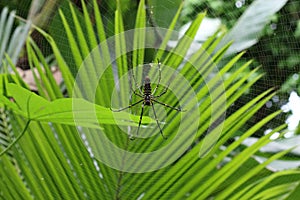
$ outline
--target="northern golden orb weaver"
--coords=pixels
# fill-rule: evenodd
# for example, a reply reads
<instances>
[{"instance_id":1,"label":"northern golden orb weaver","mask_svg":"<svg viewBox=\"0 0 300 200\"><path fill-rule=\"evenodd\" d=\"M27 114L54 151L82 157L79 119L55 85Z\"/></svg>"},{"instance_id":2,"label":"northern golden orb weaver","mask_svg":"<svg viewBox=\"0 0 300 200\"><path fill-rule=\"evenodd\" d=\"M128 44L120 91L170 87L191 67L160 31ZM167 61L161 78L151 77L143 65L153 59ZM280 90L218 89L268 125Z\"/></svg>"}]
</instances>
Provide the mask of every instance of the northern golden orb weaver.
<instances>
[{"instance_id":1,"label":"northern golden orb weaver","mask_svg":"<svg viewBox=\"0 0 300 200\"><path fill-rule=\"evenodd\" d=\"M185 111L178 107L174 107L160 101L157 99L162 96L168 91L168 87L165 87L163 91L160 94L156 95L155 94L160 84L161 78L161 70L160 66L161 64L162 63L158 62L158 69L159 73L158 78L158 82L156 86L152 92L151 81L149 77L150 76L145 76L144 80L143 89L142 91L138 86L138 92L137 92L131 87L132 90L135 95L141 98L140 100L134 103L129 105L126 107L115 110L111 109L114 112L119 112L137 105L141 103L142 110L141 110L139 122L137 132L136 134L138 135L143 116L145 106L151 106L153 111L154 116L158 127L163 138L166 139L160 126L154 106L154 102L164 106L177 111L181 112ZM136 85L138 85L135 78L133 74L132 75L133 79ZM133 137L130 139L134 139Z\"/></svg>"}]
</instances>

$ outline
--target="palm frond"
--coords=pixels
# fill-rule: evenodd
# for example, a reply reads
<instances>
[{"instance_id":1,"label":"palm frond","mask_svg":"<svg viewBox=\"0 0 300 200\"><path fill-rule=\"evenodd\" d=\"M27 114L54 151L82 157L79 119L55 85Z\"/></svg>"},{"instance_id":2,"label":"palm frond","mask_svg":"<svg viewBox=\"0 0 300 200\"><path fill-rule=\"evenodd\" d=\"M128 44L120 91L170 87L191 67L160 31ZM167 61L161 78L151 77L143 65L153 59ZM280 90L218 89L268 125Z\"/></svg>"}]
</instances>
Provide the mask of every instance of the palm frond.
<instances>
[{"instance_id":1,"label":"palm frond","mask_svg":"<svg viewBox=\"0 0 300 200\"><path fill-rule=\"evenodd\" d=\"M5 58L5 54L8 54L14 64L16 64L19 57L19 55L28 36L28 34L30 27L30 23L22 24L18 25L15 29L13 26L15 21L15 11L9 12L8 8L6 7L2 10L0 20L0 53L0 69L3 73L3 65Z\"/></svg>"},{"instance_id":2,"label":"palm frond","mask_svg":"<svg viewBox=\"0 0 300 200\"><path fill-rule=\"evenodd\" d=\"M243 132L239 138L235 138L236 131L242 131L243 125L276 94L271 89L259 95L230 115L226 114L226 110L235 102L262 76L256 67L250 71L251 61L237 69L233 68L243 53L234 57L219 70L218 65L231 44L227 44L215 51L223 37L212 36L191 56L188 52L189 48L205 14L201 12L174 48L170 48L169 41L176 33L173 29L179 16L180 8L168 30L155 27L145 27L145 16L144 0L141 0L134 30L125 31L119 0L115 14L115 36L107 39L99 8L94 0L95 24L89 19L89 14L82 0L84 24L79 23L76 9L70 3L71 19L65 17L64 13L60 11L61 22L64 26L71 51L70 56L74 59L78 74L75 78L70 71L68 65L52 37L40 29L36 28L47 40L51 46L54 56L63 75L70 100L62 98L62 94L50 73L44 68L48 67L44 57L31 39L26 40L31 67L36 67L40 79L38 91L43 97L35 96L28 91L20 93L15 102L19 102L23 93L37 99L43 99L30 109L26 104L17 104L1 97L13 110L30 111L37 115L52 111L54 116L63 108L82 108L87 104L92 107L99 108L99 123L92 122L99 128L75 126L77 121L81 125L91 122L90 116L75 119L74 124L64 125L63 119L53 119L43 123L41 118L35 117L36 121L30 123L27 132L11 150L16 166L10 162L7 155L2 156L0 162L1 191L0 196L4 199L40 199L44 198L61 199L204 199L212 198L221 199L239 199L287 197L297 186L297 180L285 178L291 175L299 179L299 170L293 170L274 172L265 169L269 163L289 153L291 149L279 152L262 163L258 163L252 158L261 147L271 142L270 136L278 132L284 134L286 125L280 125L248 148L243 146L243 142L258 131L268 122L276 117L282 111L277 111L263 119L250 129ZM164 133L169 139L163 139L149 118L143 117L140 136L149 138L137 138L131 142L128 136L135 133L139 116L134 115L138 108L123 112L117 113L110 112L109 107L126 106L131 95L130 73L135 73L139 86L144 75L143 65L148 55L145 48L157 49L152 56L153 61L144 66L148 67L147 75L151 77L154 87L158 84L158 59L161 63L161 81L157 91L161 92L168 86L167 94L161 96L159 100L171 106L181 106L186 112L158 109L157 111ZM21 91L22 81L17 78L11 79L5 78L1 83L2 90ZM13 114L15 138L26 124L25 120L19 115ZM101 124L101 117L114 115L123 119ZM39 112L39 105L43 103L45 110ZM76 31L71 31L70 24L74 24ZM6 82L15 82L13 86ZM235 139L228 144L230 138ZM276 193L270 191L276 189Z\"/></svg>"}]
</instances>

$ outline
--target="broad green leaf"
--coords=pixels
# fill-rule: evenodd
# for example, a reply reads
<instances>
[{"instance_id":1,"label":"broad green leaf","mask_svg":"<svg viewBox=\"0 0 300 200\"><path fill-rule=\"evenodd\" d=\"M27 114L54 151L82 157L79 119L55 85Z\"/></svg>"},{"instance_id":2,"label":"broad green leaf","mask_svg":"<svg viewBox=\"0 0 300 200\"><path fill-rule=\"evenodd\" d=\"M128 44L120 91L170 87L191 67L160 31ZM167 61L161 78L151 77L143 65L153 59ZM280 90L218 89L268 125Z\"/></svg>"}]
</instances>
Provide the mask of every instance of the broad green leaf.
<instances>
[{"instance_id":1,"label":"broad green leaf","mask_svg":"<svg viewBox=\"0 0 300 200\"><path fill-rule=\"evenodd\" d=\"M7 90L13 99L14 103L10 101L7 97L1 96L0 98L3 103L10 108L15 112L31 120L46 122L50 122L62 124L74 125L87 127L94 128L100 128L98 123L103 124L134 125L137 125L130 120L138 121L138 116L134 116L127 114L123 112L118 113L114 113L108 108L93 104L85 100L81 99L64 98L55 100L50 102L39 96L34 93L27 90L14 84L7 84ZM150 118L145 117L144 123L149 123L151 122Z\"/></svg>"}]
</instances>

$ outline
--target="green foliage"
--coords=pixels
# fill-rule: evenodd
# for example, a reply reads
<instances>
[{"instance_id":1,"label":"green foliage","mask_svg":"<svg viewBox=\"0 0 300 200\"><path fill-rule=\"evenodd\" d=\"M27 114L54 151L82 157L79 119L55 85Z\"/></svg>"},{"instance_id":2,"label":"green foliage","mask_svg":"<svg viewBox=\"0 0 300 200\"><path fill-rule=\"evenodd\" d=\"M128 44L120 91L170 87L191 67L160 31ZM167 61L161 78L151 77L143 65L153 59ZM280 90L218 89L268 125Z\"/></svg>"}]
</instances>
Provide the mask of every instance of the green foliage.
<instances>
[{"instance_id":1,"label":"green foliage","mask_svg":"<svg viewBox=\"0 0 300 200\"><path fill-rule=\"evenodd\" d=\"M9 138L12 131L12 128L10 123L9 122L9 118L8 111L3 108L1 108L0 111L1 115L0 116L0 143L5 147L7 147L9 144Z\"/></svg>"},{"instance_id":2,"label":"green foliage","mask_svg":"<svg viewBox=\"0 0 300 200\"><path fill-rule=\"evenodd\" d=\"M188 0L183 11L183 23L189 21L195 17L197 12L201 10L207 10L208 16L214 18L218 17L222 20L222 24L232 32L236 32L230 39L225 41L225 43L231 40L242 40L241 44L248 44L247 52L237 64L239 66L249 59L253 59L256 65L262 65L261 69L265 76L261 79L251 88L251 92L243 96L240 100L242 105L250 99L271 87L281 88L278 94L279 102L272 101L272 108L264 108L259 114L265 116L280 108L287 103L290 93L295 90L300 95L299 78L299 66L300 62L299 57L299 15L295 15L300 8L300 2L297 0L283 1L228 1L206 0L200 1ZM283 113L265 127L272 127L281 123L286 120L289 113ZM243 15L252 7L254 9L252 13L254 17L250 17L246 20L242 21ZM279 5L284 5L280 10L272 13L267 17L263 17L264 14L269 12ZM249 123L249 128L258 121L254 119L253 122ZM252 35L250 33L259 28L259 31ZM262 117L257 114L254 118L260 119ZM238 2L241 7L235 6ZM236 25L242 25L238 29ZM259 6L257 2L262 2ZM261 12L265 5L265 10ZM239 50L239 46L235 49ZM255 8L254 5L258 6Z\"/></svg>"},{"instance_id":3,"label":"green foliage","mask_svg":"<svg viewBox=\"0 0 300 200\"><path fill-rule=\"evenodd\" d=\"M0 97L2 103L4 103L7 107L11 109L17 114L34 121L47 122L59 123L60 124L75 125L94 128L101 128L97 125L97 121L104 124L111 124L129 125L134 125L136 124L128 122L128 118L132 118L136 121L138 121L137 117L125 115L125 113L117 113L113 116L110 109L90 103L82 99L78 99L64 98L55 100L50 102L37 95L36 94L16 85L12 84L8 84L6 87L7 89L6 93L13 98L13 102L8 98L4 96ZM94 120L89 117L93 114L97 115L96 121L92 121ZM150 119L145 118L145 123L149 123ZM79 121L75 122L75 117ZM73 107L73 104L76 104L76 107Z\"/></svg>"},{"instance_id":4,"label":"green foliage","mask_svg":"<svg viewBox=\"0 0 300 200\"><path fill-rule=\"evenodd\" d=\"M69 54L61 52L54 39L43 30L36 28L49 42L58 66L63 76L69 98L64 98L53 78L45 58L29 37L27 41L28 57L32 68L37 67L36 82L40 96L28 91L21 78L3 74L1 85L2 92L1 101L16 114L11 114L14 136L20 140L11 149L11 155L17 162L12 163L6 153L0 157L0 196L4 199L175 199L267 199L285 197L294 192L299 180L299 170L275 172L266 169L267 164L288 154L292 149L279 152L259 163L252 158L262 147L271 142L270 137L277 132L284 134L286 125L281 125L274 129L249 147L244 147L243 142L280 114L280 110L272 113L228 143L253 115L265 105L275 94L272 90L266 90L243 105L232 114L226 116L226 110L263 76L256 69L249 69L250 61L238 68L234 68L243 53L237 55L225 64L219 72L216 67L230 46L230 43L215 51L222 37L211 36L191 57L185 57L206 13L199 14L184 35L172 50L167 44L173 35L173 31L181 10L179 9L168 29L163 31L158 28L144 29L146 18L143 0L140 3L134 29L130 32L124 32L124 21L119 0L116 7L114 26L115 36L108 39L96 1L94 0L94 25L83 1L82 16L70 3L69 10L70 17L66 17L63 11L59 13L70 50ZM144 63L146 58L151 56L152 60L148 74L154 81L157 75L156 60L161 60L162 85L167 85L171 80L169 92L159 99L172 106L183 105L186 112L167 111L163 130L168 139L164 140L152 127L153 123L141 127L141 136L152 136L145 139L137 138L132 141L128 137L134 128L138 119L127 112L113 113L108 108L115 105L126 106L131 91L127 73L132 69L139 81L142 76L136 66ZM108 148L105 138L118 147L126 151L120 153ZM153 44L158 44L154 55L147 55L146 49ZM164 152L145 160L143 156L158 151L164 148ZM95 122L90 115L92 108L101 129L95 129ZM71 57L73 70L79 74L71 73L69 64L66 60L67 56ZM127 38L125 33L132 33L133 38ZM141 154L140 157L127 157L133 154ZM126 48L134 47L132 51L126 53ZM115 79L120 79L119 89L114 88L119 84ZM24 117L34 121L27 123ZM8 144L0 143L4 148ZM83 126L75 128L74 124ZM148 119L143 117L143 123ZM294 179L287 179L293 175ZM11 61L9 66L14 67ZM9 96L15 100L10 101ZM159 114L164 115L160 109ZM130 111L135 114L134 109Z\"/></svg>"}]
</instances>

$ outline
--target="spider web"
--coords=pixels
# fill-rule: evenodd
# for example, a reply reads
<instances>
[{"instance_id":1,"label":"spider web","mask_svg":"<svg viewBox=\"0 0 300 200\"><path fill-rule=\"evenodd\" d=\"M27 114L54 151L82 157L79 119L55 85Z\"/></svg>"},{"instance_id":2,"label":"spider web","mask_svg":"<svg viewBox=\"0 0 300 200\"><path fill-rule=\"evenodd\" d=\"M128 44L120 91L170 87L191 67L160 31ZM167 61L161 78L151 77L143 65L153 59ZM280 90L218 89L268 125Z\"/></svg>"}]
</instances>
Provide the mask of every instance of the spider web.
<instances>
[{"instance_id":1,"label":"spider web","mask_svg":"<svg viewBox=\"0 0 300 200\"><path fill-rule=\"evenodd\" d=\"M300 1L288 1L284 7L277 13L271 16L269 21L261 32L257 43L247 49L247 53L243 56L242 60L246 60L255 59L251 67L261 66L261 72L265 73L264 77L254 85L249 93L239 100L242 104L250 100L261 92L274 87L279 91L275 97L269 102L265 106L262 110L256 114L257 120L252 121L254 124L267 115L283 107L286 112L268 124L268 128L273 128L288 120L290 132L284 136L290 137L292 132L296 129L300 118L298 116L299 104L295 103L299 98L299 83L299 68L300 60L297 55L299 54L300 43L299 32L300 28L299 21L299 11ZM193 18L197 12L206 9L209 17L214 18L220 18L222 22L228 29L232 28L239 18L254 1L248 1L242 0L227 2L215 1L190 1L190 11L187 7L184 11L186 15L183 21ZM248 30L241 30L242 33Z\"/></svg>"},{"instance_id":2,"label":"spider web","mask_svg":"<svg viewBox=\"0 0 300 200\"><path fill-rule=\"evenodd\" d=\"M296 135L295 131L297 128L299 120L300 100L299 96L300 92L299 78L300 62L300 12L300 0L291 0L276 14L272 16L270 20L261 33L258 43L248 48L246 53L237 65L237 68L250 59L254 59L251 69L261 65L260 73L265 73L263 78L259 81L240 99L228 111L232 113L254 97L270 88L275 88L278 92L254 117L247 127L247 129L269 114L281 108L285 112L273 120L263 129L261 135L285 122L289 123L290 132L284 136L288 137L292 137ZM244 0L232 1L203 0L199 1L191 0L187 1L180 21L177 25L178 29L186 23L194 18L197 13L207 10L208 17L213 18L219 18L223 26L228 29L232 28L238 19L243 13L253 2ZM149 5L149 15L153 18L148 20L149 25L155 25L167 28L178 7L178 1L165 0L167 1L152 1ZM48 21L49 31L61 48L62 52L68 63L74 64L62 25L57 21L59 17L56 12L52 21ZM101 9L104 16L103 19L107 27L113 27L114 6L103 0L103 5ZM21 1L18 12L22 17L26 18L28 13L26 1ZM65 2L59 6L66 13L66 18L72 21L70 14L68 14L69 5ZM126 7L124 13L130 14L131 8ZM36 42L44 43L42 38L38 38ZM48 47L41 46L47 53ZM128 19L134 19L134 16L129 15ZM112 31L107 35L113 35ZM76 2L80 7L80 2ZM128 28L133 24L128 24ZM75 73L75 68L71 71Z\"/></svg>"},{"instance_id":3,"label":"spider web","mask_svg":"<svg viewBox=\"0 0 300 200\"><path fill-rule=\"evenodd\" d=\"M299 55L300 37L299 9L300 0L287 1L285 6L276 14L272 16L270 20L263 30L258 43L247 49L247 53L243 58L246 60L254 59L253 67L261 65L263 69L262 72L267 73L260 82L253 87L245 101L249 100L254 96L267 89L274 87L281 90L276 97L266 105L266 110L273 111L287 104L291 96L292 92L299 94L299 72L300 60L297 55ZM178 25L178 28L195 17L196 14L207 9L207 16L211 18L219 18L228 29L232 28L238 19L253 1L240 0L233 2L223 2L212 0L192 1L186 1L182 14L181 21ZM148 14L152 16L152 21L161 27L168 27L168 26L178 7L180 1L174 1L169 0L165 1L152 1L148 6ZM45 22L50 26L49 33L53 32L57 42L62 46L66 46L65 39L62 26L57 26L56 21L58 16L55 14L52 21ZM114 5L103 1L102 10L104 21L108 27L113 26ZM0 5L9 5L18 7L17 14L24 18L33 14L28 11L30 5L27 1L23 1L18 4L14 4L9 1L3 1ZM68 10L68 3L59 4L62 10ZM288 118L285 116L277 122L271 122L277 125L283 120ZM130 7L124 9L124 13L130 13ZM80 8L80 1L74 1ZM294 109L285 107L285 111ZM71 22L71 17L68 15L66 16ZM72 59L66 53L65 57ZM150 19L148 19L148 23L151 24ZM91 7L91 2L87 2Z\"/></svg>"},{"instance_id":4,"label":"spider web","mask_svg":"<svg viewBox=\"0 0 300 200\"><path fill-rule=\"evenodd\" d=\"M266 147L263 151L268 152L276 152L282 150L282 146L286 145L290 147L297 144L299 131L299 123L300 117L299 113L300 107L300 103L299 93L300 95L299 74L300 60L298 56L300 52L300 29L299 16L300 1L296 0L294 1L288 1L280 11L270 17L269 21L259 35L259 41L255 44L247 49L247 53L243 56L242 61L254 59L254 63L250 66L253 67L261 66L261 72L266 74L251 88L251 90L235 103L232 107L233 111L262 92L270 88L275 88L278 92L254 117L247 127L249 128L267 115L281 108L284 112L269 123L262 130L261 134L267 134L274 128L284 123L288 123L288 131L284 136L287 140L281 140L278 142L274 142ZM241 0L228 3L217 1L207 1L200 3L194 2L190 3L196 8L192 11L207 9L208 16L213 18L220 17L223 23L229 28L233 27L236 21L254 1L246 1ZM273 169L283 169L288 165L292 166L299 165L296 163L284 163L279 163L273 165ZM193 12L189 12L190 17L194 16ZM249 139L248 145L253 144ZM241 30L242 33L248 30Z\"/></svg>"}]
</instances>

